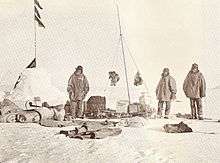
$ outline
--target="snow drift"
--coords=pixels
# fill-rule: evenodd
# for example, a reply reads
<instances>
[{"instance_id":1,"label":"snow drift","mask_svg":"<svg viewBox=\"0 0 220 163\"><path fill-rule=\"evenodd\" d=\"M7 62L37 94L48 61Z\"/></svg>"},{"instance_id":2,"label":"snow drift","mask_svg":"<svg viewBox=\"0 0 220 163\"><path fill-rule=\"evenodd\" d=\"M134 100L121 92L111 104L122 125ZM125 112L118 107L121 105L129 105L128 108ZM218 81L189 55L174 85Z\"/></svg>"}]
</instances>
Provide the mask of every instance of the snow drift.
<instances>
[{"instance_id":1,"label":"snow drift","mask_svg":"<svg viewBox=\"0 0 220 163\"><path fill-rule=\"evenodd\" d=\"M43 102L48 102L49 105L54 105L63 104L67 101L67 97L64 93L60 92L57 88L53 86L51 82L51 78L50 74L45 71L44 69L40 68L32 68L30 69L26 69L21 73L16 86L11 92L11 93L7 98L12 101L19 106L23 107L26 101L34 101L35 96L36 97L40 97L42 103Z\"/></svg>"},{"instance_id":2,"label":"snow drift","mask_svg":"<svg viewBox=\"0 0 220 163\"><path fill-rule=\"evenodd\" d=\"M4 98L5 94L3 91L0 91L0 102L2 102Z\"/></svg>"}]
</instances>

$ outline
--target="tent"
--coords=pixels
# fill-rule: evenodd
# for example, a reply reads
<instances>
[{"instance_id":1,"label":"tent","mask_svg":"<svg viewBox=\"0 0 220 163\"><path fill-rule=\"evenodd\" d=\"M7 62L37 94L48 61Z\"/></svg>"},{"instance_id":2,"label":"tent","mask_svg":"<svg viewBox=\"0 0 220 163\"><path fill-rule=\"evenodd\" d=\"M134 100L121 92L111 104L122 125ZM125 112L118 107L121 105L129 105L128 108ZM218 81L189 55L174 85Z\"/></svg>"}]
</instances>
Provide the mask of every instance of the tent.
<instances>
[{"instance_id":1,"label":"tent","mask_svg":"<svg viewBox=\"0 0 220 163\"><path fill-rule=\"evenodd\" d=\"M52 83L50 74L45 70L41 68L28 68L23 71L20 75L15 87L7 98L12 101L19 106L23 108L24 108L26 102L29 101L34 101L35 97L40 97L41 102L48 102L49 105L54 105L65 104L65 103L67 99L67 95L58 90Z\"/></svg>"}]
</instances>

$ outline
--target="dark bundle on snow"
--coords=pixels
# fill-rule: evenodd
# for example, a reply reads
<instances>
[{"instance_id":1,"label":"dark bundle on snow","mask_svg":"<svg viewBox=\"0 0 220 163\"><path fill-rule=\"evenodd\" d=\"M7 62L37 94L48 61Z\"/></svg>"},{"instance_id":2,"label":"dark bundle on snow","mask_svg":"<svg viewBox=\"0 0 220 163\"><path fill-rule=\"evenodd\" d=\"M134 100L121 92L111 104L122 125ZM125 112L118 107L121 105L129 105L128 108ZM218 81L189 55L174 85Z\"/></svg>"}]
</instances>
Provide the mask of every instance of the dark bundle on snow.
<instances>
[{"instance_id":1,"label":"dark bundle on snow","mask_svg":"<svg viewBox=\"0 0 220 163\"><path fill-rule=\"evenodd\" d=\"M64 134L67 137L72 138L84 140L85 139L101 139L105 138L109 136L116 136L122 133L122 129L118 128L113 128L108 125L103 126L100 122L95 122L95 121L93 122L82 122L80 127L75 127L75 129L73 130L62 130L58 133L60 134ZM79 121L78 124L80 123Z\"/></svg>"},{"instance_id":2,"label":"dark bundle on snow","mask_svg":"<svg viewBox=\"0 0 220 163\"><path fill-rule=\"evenodd\" d=\"M193 130L186 124L182 122L178 123L180 124L168 124L164 125L164 128L165 132L170 133L182 133L193 132Z\"/></svg>"}]
</instances>

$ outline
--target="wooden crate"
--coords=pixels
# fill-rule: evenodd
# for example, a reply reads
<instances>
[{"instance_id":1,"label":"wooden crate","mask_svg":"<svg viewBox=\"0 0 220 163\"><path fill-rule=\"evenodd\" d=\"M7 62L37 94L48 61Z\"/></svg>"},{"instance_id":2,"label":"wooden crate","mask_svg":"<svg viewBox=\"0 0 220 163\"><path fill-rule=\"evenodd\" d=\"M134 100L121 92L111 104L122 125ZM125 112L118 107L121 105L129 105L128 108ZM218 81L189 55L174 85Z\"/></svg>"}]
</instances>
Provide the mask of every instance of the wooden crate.
<instances>
[{"instance_id":1,"label":"wooden crate","mask_svg":"<svg viewBox=\"0 0 220 163\"><path fill-rule=\"evenodd\" d=\"M134 104L130 104L128 107L128 113L132 114L133 113L138 113L142 112L141 105L138 103L132 103Z\"/></svg>"},{"instance_id":2,"label":"wooden crate","mask_svg":"<svg viewBox=\"0 0 220 163\"><path fill-rule=\"evenodd\" d=\"M91 96L88 100L86 104L86 106L84 111L87 117L88 116L96 116L102 111L100 110L105 110L106 108L106 98L101 96Z\"/></svg>"}]
</instances>

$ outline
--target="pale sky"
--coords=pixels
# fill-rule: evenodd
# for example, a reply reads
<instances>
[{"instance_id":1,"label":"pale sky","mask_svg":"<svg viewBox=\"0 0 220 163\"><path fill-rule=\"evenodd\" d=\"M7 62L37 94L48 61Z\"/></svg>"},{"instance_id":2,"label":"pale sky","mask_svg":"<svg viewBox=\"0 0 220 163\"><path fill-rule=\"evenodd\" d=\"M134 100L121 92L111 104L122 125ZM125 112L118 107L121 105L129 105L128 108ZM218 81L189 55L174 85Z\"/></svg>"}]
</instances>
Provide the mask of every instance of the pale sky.
<instances>
[{"instance_id":1,"label":"pale sky","mask_svg":"<svg viewBox=\"0 0 220 163\"><path fill-rule=\"evenodd\" d=\"M218 61L220 49L218 45L220 38L219 21L220 3L216 0L209 1L205 0L121 0L119 4L124 36L125 40L137 63L139 68L153 97L155 88L160 78L161 72L164 67L170 68L171 75L176 79L178 87L178 98L182 99L184 96L182 92L182 83L190 68L192 63L198 62L201 70L207 78L207 83L209 87L214 87L220 84L220 74ZM45 29L38 28L37 34L38 46L37 50L39 66L45 68L53 77L53 82L60 90L65 90L67 81L70 75L78 64L83 65L90 82L94 86L105 86L108 80L108 71L115 68L123 77L123 66L121 60L121 53L120 44L118 44L119 35L116 7L113 0L82 0L78 1L68 0L53 0L49 1L43 0L39 0L44 9L41 12L42 20L46 27ZM6 80L11 84L17 79L18 75L28 64L34 56L33 39L34 34L33 7L33 2L29 0L0 0L0 65L0 72L4 81ZM126 51L130 81L132 81L136 70L134 66L129 58L128 51ZM3 82L1 85L7 84Z\"/></svg>"}]
</instances>

